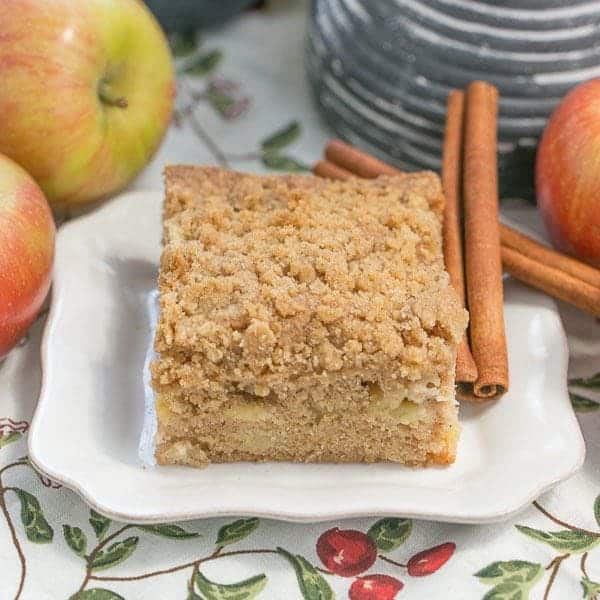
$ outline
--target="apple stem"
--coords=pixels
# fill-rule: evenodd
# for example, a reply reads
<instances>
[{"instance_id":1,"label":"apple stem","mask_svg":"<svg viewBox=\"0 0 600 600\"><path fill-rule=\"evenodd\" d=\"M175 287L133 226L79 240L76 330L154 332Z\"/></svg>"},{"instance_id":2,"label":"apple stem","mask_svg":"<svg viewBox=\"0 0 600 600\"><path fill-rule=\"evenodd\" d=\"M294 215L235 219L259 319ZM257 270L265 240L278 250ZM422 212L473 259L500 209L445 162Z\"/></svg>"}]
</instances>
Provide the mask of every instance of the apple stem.
<instances>
[{"instance_id":1,"label":"apple stem","mask_svg":"<svg viewBox=\"0 0 600 600\"><path fill-rule=\"evenodd\" d=\"M126 108L128 107L128 103L126 98L124 97L117 97L116 99L112 100L105 100L105 103L110 104L108 105L115 106L121 108Z\"/></svg>"},{"instance_id":2,"label":"apple stem","mask_svg":"<svg viewBox=\"0 0 600 600\"><path fill-rule=\"evenodd\" d=\"M119 96L115 97L111 94L109 85L105 82L101 82L98 88L98 94L99 98L102 102L108 106L112 106L124 109L128 107L128 103L127 99L123 96Z\"/></svg>"}]
</instances>

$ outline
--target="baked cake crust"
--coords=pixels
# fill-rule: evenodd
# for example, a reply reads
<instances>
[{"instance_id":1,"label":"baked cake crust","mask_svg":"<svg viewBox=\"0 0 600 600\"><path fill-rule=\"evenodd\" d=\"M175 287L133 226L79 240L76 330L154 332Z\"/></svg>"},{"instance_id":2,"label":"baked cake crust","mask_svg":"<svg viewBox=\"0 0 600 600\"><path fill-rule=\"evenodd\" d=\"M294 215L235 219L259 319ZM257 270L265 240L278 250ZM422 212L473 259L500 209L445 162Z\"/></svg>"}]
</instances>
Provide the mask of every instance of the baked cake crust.
<instances>
[{"instance_id":1,"label":"baked cake crust","mask_svg":"<svg viewBox=\"0 0 600 600\"><path fill-rule=\"evenodd\" d=\"M366 180L330 181L308 176L254 176L213 168L167 167L163 239L165 246L160 265L159 287L161 311L154 344L159 357L152 366L153 384L157 397L159 429L157 457L160 462L195 464L226 460L306 460L351 461L392 460L414 465L453 460L457 428L454 394L455 348L465 329L467 317L451 287L443 263L441 239L442 192L438 176L428 172Z\"/></svg>"}]
</instances>

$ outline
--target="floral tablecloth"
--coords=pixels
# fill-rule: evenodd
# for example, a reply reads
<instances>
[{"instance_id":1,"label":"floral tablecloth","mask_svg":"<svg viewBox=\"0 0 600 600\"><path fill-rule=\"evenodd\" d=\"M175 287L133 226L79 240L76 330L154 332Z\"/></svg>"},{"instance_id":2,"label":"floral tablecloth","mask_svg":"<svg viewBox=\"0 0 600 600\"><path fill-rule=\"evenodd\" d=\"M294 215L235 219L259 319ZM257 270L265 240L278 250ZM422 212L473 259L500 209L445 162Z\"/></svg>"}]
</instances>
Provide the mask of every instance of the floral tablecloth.
<instances>
[{"instance_id":1,"label":"floral tablecloth","mask_svg":"<svg viewBox=\"0 0 600 600\"><path fill-rule=\"evenodd\" d=\"M600 510L600 323L564 305L561 309L571 348L572 399L587 441L587 458L583 469L505 524L468 526L394 519L366 519L305 525L241 518L203 520L175 525L139 526L113 522L90 510L74 493L35 473L26 460L26 437L41 382L39 351L44 318L40 317L28 335L0 367L0 598L109 600L125 599L316 599L389 600L393 598L493 599L498 600L537 598L568 599L600 596ZM303 70L303 41L307 7L303 2L276 3L268 10L247 13L217 32L173 40L180 72L177 116L158 154L132 188L160 188L162 165L167 162L214 163L252 171L301 170L319 155L329 134L312 107ZM534 209L520 207L520 216L537 225ZM64 423L64 435L69 435L69 423Z\"/></svg>"}]
</instances>

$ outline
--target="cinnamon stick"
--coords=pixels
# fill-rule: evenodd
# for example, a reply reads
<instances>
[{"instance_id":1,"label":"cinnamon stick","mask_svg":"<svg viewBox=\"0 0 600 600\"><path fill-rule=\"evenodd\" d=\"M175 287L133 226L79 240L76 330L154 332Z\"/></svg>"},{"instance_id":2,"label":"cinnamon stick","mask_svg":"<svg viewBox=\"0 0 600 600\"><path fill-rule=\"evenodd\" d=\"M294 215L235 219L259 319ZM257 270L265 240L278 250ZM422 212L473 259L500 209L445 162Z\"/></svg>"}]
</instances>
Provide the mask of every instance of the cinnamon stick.
<instances>
[{"instance_id":1,"label":"cinnamon stick","mask_svg":"<svg viewBox=\"0 0 600 600\"><path fill-rule=\"evenodd\" d=\"M501 250L502 263L506 271L517 279L539 289L552 296L575 306L600 318L600 288L569 273L543 261L537 261L533 258L522 253L515 249L505 245Z\"/></svg>"},{"instance_id":2,"label":"cinnamon stick","mask_svg":"<svg viewBox=\"0 0 600 600\"><path fill-rule=\"evenodd\" d=\"M346 179L355 175L351 172L327 160L321 160L314 164L312 170L315 175L325 178L332 179Z\"/></svg>"},{"instance_id":3,"label":"cinnamon stick","mask_svg":"<svg viewBox=\"0 0 600 600\"><path fill-rule=\"evenodd\" d=\"M366 178L374 178L382 174L390 174L392 175L400 173L397 169L367 154L356 149L340 140L332 140L327 145L325 151L325 156L329 161L346 169L356 176Z\"/></svg>"},{"instance_id":4,"label":"cinnamon stick","mask_svg":"<svg viewBox=\"0 0 600 600\"><path fill-rule=\"evenodd\" d=\"M501 225L501 241L502 245L513 249L533 260L538 263L557 269L592 286L596 287L600 289L600 270L577 260L564 254L557 252L505 225Z\"/></svg>"},{"instance_id":5,"label":"cinnamon stick","mask_svg":"<svg viewBox=\"0 0 600 600\"><path fill-rule=\"evenodd\" d=\"M464 202L465 258L468 303L470 312L470 331L471 347L478 371L478 378L473 387L474 395L479 398L498 397L508 389L508 361L503 310L503 296L498 197L498 177L496 148L497 136L497 109L498 93L496 88L484 82L477 81L468 85L466 102L463 186Z\"/></svg>"},{"instance_id":6,"label":"cinnamon stick","mask_svg":"<svg viewBox=\"0 0 600 600\"><path fill-rule=\"evenodd\" d=\"M462 154L464 95L460 90L453 90L448 97L442 159L442 182L445 198L445 203L443 223L443 251L446 268L449 274L451 283L458 295L463 307L466 307L464 267L462 244L461 202L462 186ZM470 350L466 332L457 348L456 367L456 381L460 384L473 384L478 379L478 370Z\"/></svg>"}]
</instances>

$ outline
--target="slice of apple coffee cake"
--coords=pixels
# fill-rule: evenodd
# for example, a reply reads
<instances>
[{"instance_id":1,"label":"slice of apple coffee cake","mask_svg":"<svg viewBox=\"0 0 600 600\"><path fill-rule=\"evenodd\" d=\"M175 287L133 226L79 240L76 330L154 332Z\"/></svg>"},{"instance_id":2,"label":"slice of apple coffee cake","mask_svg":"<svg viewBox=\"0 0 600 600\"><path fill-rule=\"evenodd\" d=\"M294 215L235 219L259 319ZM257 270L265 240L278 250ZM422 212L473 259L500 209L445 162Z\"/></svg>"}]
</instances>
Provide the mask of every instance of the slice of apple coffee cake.
<instances>
[{"instance_id":1,"label":"slice of apple coffee cake","mask_svg":"<svg viewBox=\"0 0 600 600\"><path fill-rule=\"evenodd\" d=\"M456 347L466 327L467 313L461 308L444 269L441 234L442 191L437 175L427 172L364 180L330 181L310 176L255 176L206 167L171 166L165 170L166 190L162 254L159 279L160 313L155 340L156 359L151 367L158 419L156 455L159 464L203 465L212 462L279 460L321 462L359 462L392 461L410 465L453 463L459 431L454 385Z\"/></svg>"}]
</instances>

